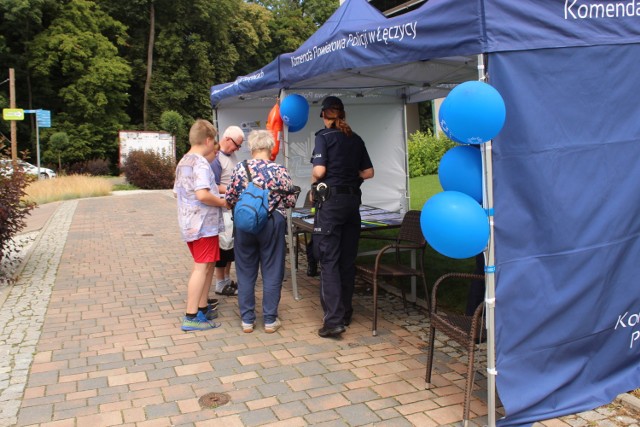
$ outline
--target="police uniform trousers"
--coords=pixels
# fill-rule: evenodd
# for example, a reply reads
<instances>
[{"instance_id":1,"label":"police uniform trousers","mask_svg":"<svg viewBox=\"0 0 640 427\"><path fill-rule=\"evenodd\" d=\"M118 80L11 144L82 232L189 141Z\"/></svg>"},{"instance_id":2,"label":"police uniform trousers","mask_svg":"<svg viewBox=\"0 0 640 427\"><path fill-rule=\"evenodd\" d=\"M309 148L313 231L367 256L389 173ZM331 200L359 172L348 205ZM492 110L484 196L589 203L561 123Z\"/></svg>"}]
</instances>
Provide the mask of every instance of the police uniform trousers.
<instances>
[{"instance_id":1,"label":"police uniform trousers","mask_svg":"<svg viewBox=\"0 0 640 427\"><path fill-rule=\"evenodd\" d=\"M263 317L265 323L273 323L278 315L278 307L280 300L285 268L286 243L285 238L286 218L275 210L260 233L256 235L235 229L234 247L238 288L238 303L242 321L246 323L252 323L256 321L255 308L255 288L259 267L261 271L263 284Z\"/></svg>"},{"instance_id":2,"label":"police uniform trousers","mask_svg":"<svg viewBox=\"0 0 640 427\"><path fill-rule=\"evenodd\" d=\"M321 289L321 302L324 313L323 324L327 327L331 328L343 325L345 317L350 319L353 312L352 299L355 283L355 261L357 256L361 225L359 207L361 201L360 194L348 194L333 192L329 199L316 208L313 238L314 253L321 267L320 277Z\"/></svg>"}]
</instances>

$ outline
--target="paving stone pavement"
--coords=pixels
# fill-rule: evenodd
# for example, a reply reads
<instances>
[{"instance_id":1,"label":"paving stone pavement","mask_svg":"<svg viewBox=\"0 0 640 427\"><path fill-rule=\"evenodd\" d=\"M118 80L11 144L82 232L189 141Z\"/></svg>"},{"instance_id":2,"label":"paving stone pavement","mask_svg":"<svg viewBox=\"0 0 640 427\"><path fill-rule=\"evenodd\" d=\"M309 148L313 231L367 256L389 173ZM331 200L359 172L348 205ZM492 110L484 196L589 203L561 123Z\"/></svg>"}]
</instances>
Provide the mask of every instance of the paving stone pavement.
<instances>
[{"instance_id":1,"label":"paving stone pavement","mask_svg":"<svg viewBox=\"0 0 640 427\"><path fill-rule=\"evenodd\" d=\"M252 335L242 332L235 298L221 297L219 322L224 326L215 330L185 333L178 329L185 304L185 285L192 263L187 247L180 241L175 218L175 202L170 192L159 191L63 202L54 208L41 224L16 284L2 291L0 314L0 426L220 426L294 426L315 425L338 426L461 426L465 365L464 351L443 336L437 336L434 387L425 390L425 373L427 318L418 306L405 313L401 299L386 292L382 297L377 338L371 336L371 296L361 291L354 298L356 310L353 321L341 340L322 339L315 334L321 322L317 279L298 274L300 301L293 300L289 277L285 281L279 313L284 326L274 334L265 334L260 324ZM591 411L534 424L538 426L638 426L637 413L619 402ZM485 353L480 350L472 407L472 427L487 424L486 381L481 368ZM199 399L210 392L228 395L230 402L213 409L200 406Z\"/></svg>"}]
</instances>

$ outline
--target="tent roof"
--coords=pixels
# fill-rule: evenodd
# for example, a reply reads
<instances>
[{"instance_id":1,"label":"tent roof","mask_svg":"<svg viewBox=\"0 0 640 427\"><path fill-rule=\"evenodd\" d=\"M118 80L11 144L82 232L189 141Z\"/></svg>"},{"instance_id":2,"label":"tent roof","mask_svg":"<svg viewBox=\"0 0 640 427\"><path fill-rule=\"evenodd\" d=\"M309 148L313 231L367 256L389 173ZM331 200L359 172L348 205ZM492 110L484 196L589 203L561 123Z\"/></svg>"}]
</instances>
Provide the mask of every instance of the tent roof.
<instances>
[{"instance_id":1,"label":"tent roof","mask_svg":"<svg viewBox=\"0 0 640 427\"><path fill-rule=\"evenodd\" d=\"M316 90L325 90L329 92L339 90L343 93L351 93L355 96L366 96L370 94L385 96L404 96L409 103L445 97L452 87L461 82L477 78L477 57L451 57L428 61L386 65L366 68L336 70L321 76L297 82L285 88L293 91ZM263 90L241 91L220 99L216 107L222 105L232 105L245 101L259 99L268 99L271 105L279 93L279 86L275 85Z\"/></svg>"},{"instance_id":2,"label":"tent roof","mask_svg":"<svg viewBox=\"0 0 640 427\"><path fill-rule=\"evenodd\" d=\"M416 101L439 97L452 85L477 78L474 56L480 53L630 43L640 43L640 27L637 23L640 13L634 2L589 3L583 0L572 2L544 2L501 0L431 0L412 12L390 18L385 17L365 0L348 0L339 7L326 23L294 52L283 54L261 69L249 75L238 77L234 82L213 86L210 93L212 106L217 107L222 102L231 102L241 96L276 96L279 89L316 89L349 88L356 90L375 88L408 88L408 100ZM410 95L420 92L421 98Z\"/></svg>"},{"instance_id":3,"label":"tent roof","mask_svg":"<svg viewBox=\"0 0 640 427\"><path fill-rule=\"evenodd\" d=\"M477 7L470 7L464 2L447 2L432 0L414 12L422 11L424 17L410 13L392 18L386 18L365 0L349 0L339 7L326 23L294 52L281 55L265 67L249 75L238 77L234 82L213 86L210 93L213 106L264 96L275 97L281 88L292 90L321 89L349 89L362 93L368 89L400 95L400 88L411 88L402 92L410 102L443 97L454 84L477 78L476 57L467 57L481 52L481 42L475 35L469 36L463 27L481 28ZM456 29L448 23L454 17L462 25Z\"/></svg>"}]
</instances>

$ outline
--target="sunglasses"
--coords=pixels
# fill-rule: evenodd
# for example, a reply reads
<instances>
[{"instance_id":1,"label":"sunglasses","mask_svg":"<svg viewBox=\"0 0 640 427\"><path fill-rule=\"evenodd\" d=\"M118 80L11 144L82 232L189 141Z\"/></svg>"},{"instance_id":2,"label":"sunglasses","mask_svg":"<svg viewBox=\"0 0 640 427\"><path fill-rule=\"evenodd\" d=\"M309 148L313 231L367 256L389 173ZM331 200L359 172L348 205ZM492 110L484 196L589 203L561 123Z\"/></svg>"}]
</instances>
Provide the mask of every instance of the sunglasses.
<instances>
[{"instance_id":1,"label":"sunglasses","mask_svg":"<svg viewBox=\"0 0 640 427\"><path fill-rule=\"evenodd\" d=\"M236 143L233 138L229 137L227 138L232 141L236 148L239 149L241 148L241 144Z\"/></svg>"}]
</instances>

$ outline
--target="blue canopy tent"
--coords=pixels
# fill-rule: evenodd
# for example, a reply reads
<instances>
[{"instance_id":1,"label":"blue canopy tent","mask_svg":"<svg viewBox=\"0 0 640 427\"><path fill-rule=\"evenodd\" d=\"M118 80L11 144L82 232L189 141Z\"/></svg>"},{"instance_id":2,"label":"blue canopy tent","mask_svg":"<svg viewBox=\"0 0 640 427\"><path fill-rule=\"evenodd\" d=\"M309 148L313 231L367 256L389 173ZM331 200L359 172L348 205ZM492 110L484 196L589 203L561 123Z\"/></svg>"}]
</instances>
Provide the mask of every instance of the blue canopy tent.
<instances>
[{"instance_id":1,"label":"blue canopy tent","mask_svg":"<svg viewBox=\"0 0 640 427\"><path fill-rule=\"evenodd\" d=\"M613 400L617 394L640 386L640 350L638 320L640 292L634 280L640 271L637 258L640 253L640 201L636 188L640 173L640 107L636 95L640 87L640 77L630 71L640 64L640 3L625 1L510 2L504 0L484 2L490 82L504 96L508 117L505 127L493 143L493 179L495 218L497 387L507 414L504 425L528 424L534 421L590 409Z\"/></svg>"},{"instance_id":2,"label":"blue canopy tent","mask_svg":"<svg viewBox=\"0 0 640 427\"><path fill-rule=\"evenodd\" d=\"M295 140L286 145L294 151L284 161L292 161L297 171L303 163L307 171L297 183L305 191L309 187L310 165L310 152L308 136L323 126L315 109L320 99L329 94L340 96L347 105L350 123L368 143L374 160L389 162L392 167L376 169L377 183L366 182L365 203L396 211L408 208L408 167L406 163L406 104L445 96L454 85L477 77L476 58L461 54L478 52L481 43L469 37L463 45L442 46L439 40L434 45L437 54L431 61L421 61L415 31L427 31L422 21L402 17L387 19L365 0L351 0L346 2L295 52L281 55L271 63L254 73L237 78L235 82L213 86L210 91L211 101L221 123L230 124L240 121L255 122L266 117L266 113L275 103L281 89L305 96L312 106L309 123L303 131L289 137ZM377 111L368 111L365 117L352 107L366 106L371 109L374 103L380 107ZM446 25L436 21L429 31L444 34ZM461 16L465 8L458 6L448 11ZM401 64L399 60L404 50L413 52ZM467 21L477 20L477 14L466 11ZM438 53L451 50L451 57L440 57Z\"/></svg>"},{"instance_id":3,"label":"blue canopy tent","mask_svg":"<svg viewBox=\"0 0 640 427\"><path fill-rule=\"evenodd\" d=\"M293 91L316 89L353 91L364 95L382 90L395 91L408 103L440 96L455 83L478 78L476 63L486 64L489 81L503 96L507 110L506 126L485 151L485 166L490 166L486 186L493 202L492 233L488 274L495 283L495 299L488 298L488 307L495 312L495 369L490 369L506 414L497 425L528 425L536 421L590 409L612 401L618 394L640 387L640 291L634 281L640 272L636 259L640 253L640 202L636 188L640 178L640 104L636 99L640 89L640 77L633 72L640 63L640 1L569 0L562 2L516 2L504 0L431 0L415 11L389 19L372 16L370 21L354 23L344 19L325 32L325 25L297 51L275 59L278 71L269 84L252 91L250 84L226 98L212 96L212 106L220 108L240 96L263 95L282 89ZM354 8L369 7L364 0L348 0L334 15Z\"/></svg>"}]
</instances>

